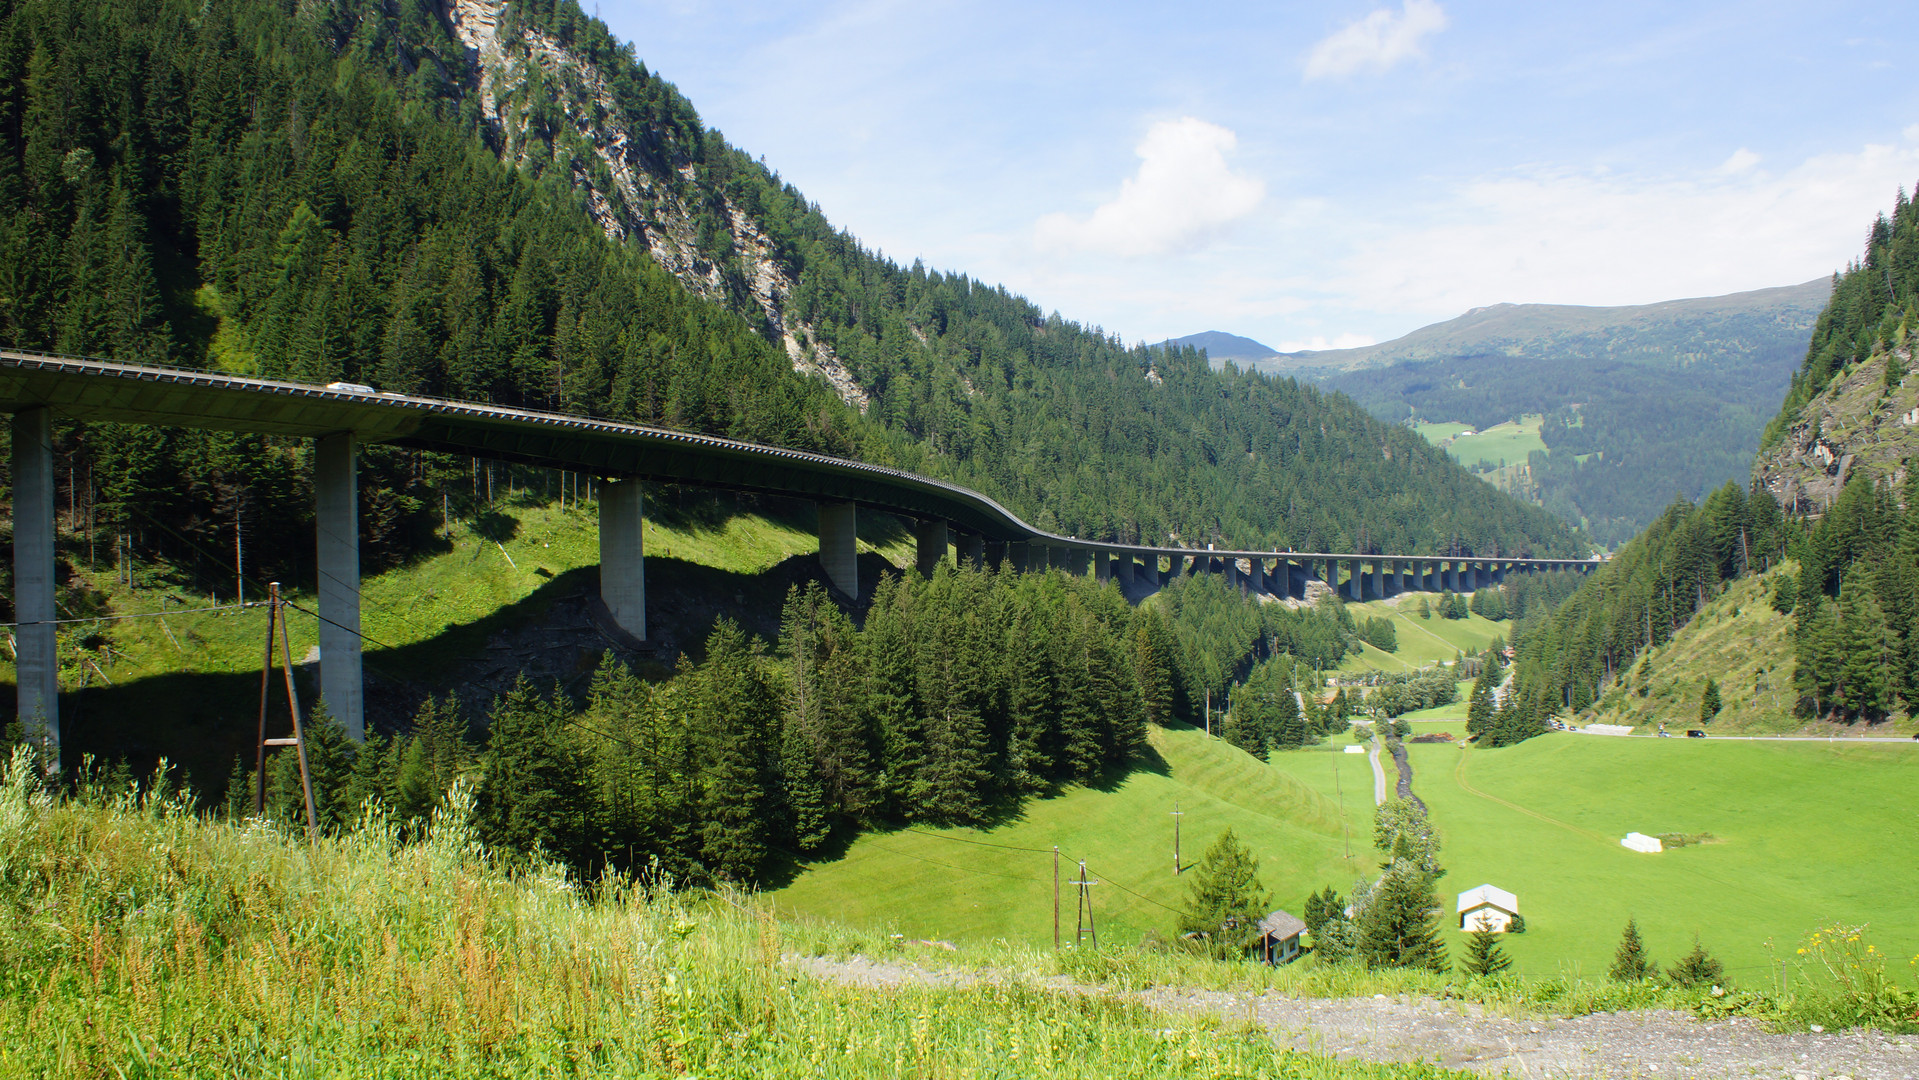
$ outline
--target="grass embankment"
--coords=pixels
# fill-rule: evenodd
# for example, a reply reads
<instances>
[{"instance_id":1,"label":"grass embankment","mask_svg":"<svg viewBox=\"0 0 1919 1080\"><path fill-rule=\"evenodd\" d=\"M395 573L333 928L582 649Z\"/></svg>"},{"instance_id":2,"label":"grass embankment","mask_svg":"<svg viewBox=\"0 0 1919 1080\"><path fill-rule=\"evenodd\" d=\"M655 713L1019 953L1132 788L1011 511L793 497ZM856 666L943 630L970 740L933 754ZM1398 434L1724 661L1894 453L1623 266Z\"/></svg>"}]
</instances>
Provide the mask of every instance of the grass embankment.
<instances>
[{"instance_id":1,"label":"grass embankment","mask_svg":"<svg viewBox=\"0 0 1919 1080\"><path fill-rule=\"evenodd\" d=\"M1051 992L1017 976L970 988L923 986L877 989L818 982L781 961L793 943L820 949L843 934L788 926L733 898L606 887L590 898L551 874L505 874L475 855L458 813L442 815L426 843L403 844L376 817L349 836L310 847L262 823L239 827L204 821L163 798L53 807L33 797L22 766L0 791L0 981L0 1072L7 1075L472 1077L561 1076L1249 1076L1407 1080L1461 1076L1426 1064L1371 1066L1276 1049L1267 1035L1209 1017L1175 1018L1112 995Z\"/></svg>"},{"instance_id":2,"label":"grass embankment","mask_svg":"<svg viewBox=\"0 0 1919 1080\"><path fill-rule=\"evenodd\" d=\"M1153 730L1154 762L1103 788L1072 788L1053 798L1028 801L1016 819L988 830L908 830L861 836L840 856L799 866L792 882L767 894L778 910L902 932L910 937L976 941L999 938L1026 945L1052 945L1053 846L1060 847L1062 935L1074 940L1077 860L1086 858L1092 878L1103 883L1091 889L1102 943L1134 944L1150 933L1171 937L1188 885L1173 873L1174 809L1179 808L1182 863L1189 868L1223 829L1230 827L1261 856L1264 880L1283 907L1298 912L1307 895L1330 881L1343 887L1370 866L1372 773L1365 757L1338 752L1350 739L1294 754L1295 768L1278 772L1224 742L1192 729ZM1354 859L1345 858L1349 832Z\"/></svg>"}]
</instances>

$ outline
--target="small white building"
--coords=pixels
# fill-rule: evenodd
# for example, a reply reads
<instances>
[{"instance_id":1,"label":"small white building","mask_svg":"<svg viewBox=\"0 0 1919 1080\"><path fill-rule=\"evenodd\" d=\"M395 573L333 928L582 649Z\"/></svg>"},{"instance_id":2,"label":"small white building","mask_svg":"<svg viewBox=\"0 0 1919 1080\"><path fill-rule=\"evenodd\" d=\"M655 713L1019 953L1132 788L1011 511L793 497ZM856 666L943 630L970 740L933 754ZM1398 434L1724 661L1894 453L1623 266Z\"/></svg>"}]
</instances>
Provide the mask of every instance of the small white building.
<instances>
[{"instance_id":1,"label":"small white building","mask_svg":"<svg viewBox=\"0 0 1919 1080\"><path fill-rule=\"evenodd\" d=\"M1645 853L1662 853L1664 844L1658 838L1637 832L1630 832L1621 840L1621 844L1628 849Z\"/></svg>"},{"instance_id":2,"label":"small white building","mask_svg":"<svg viewBox=\"0 0 1919 1080\"><path fill-rule=\"evenodd\" d=\"M1518 914L1518 902L1515 895L1490 884L1483 885L1459 894L1457 909L1462 930L1490 929L1495 932L1506 932Z\"/></svg>"}]
</instances>

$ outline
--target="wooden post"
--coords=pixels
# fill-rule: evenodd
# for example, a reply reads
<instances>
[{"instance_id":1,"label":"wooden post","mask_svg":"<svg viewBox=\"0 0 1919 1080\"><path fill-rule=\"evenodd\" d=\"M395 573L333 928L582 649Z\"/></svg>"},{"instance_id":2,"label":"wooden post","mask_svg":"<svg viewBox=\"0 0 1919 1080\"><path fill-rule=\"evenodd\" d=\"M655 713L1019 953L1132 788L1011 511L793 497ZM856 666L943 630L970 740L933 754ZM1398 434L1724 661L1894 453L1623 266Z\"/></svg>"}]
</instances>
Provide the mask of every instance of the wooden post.
<instances>
[{"instance_id":1,"label":"wooden post","mask_svg":"<svg viewBox=\"0 0 1919 1080\"><path fill-rule=\"evenodd\" d=\"M303 791L309 843L317 841L317 816L291 658L290 647L279 582L269 584L269 623L262 673L259 722L259 739L256 754L256 814L264 814L266 750L271 747L293 746L297 751ZM278 626L283 660L283 672L293 733L292 738L267 738L266 727L276 622Z\"/></svg>"},{"instance_id":2,"label":"wooden post","mask_svg":"<svg viewBox=\"0 0 1919 1080\"><path fill-rule=\"evenodd\" d=\"M1053 848L1053 932L1055 949L1058 950L1060 946L1059 855L1059 851L1056 844Z\"/></svg>"},{"instance_id":3,"label":"wooden post","mask_svg":"<svg viewBox=\"0 0 1919 1080\"><path fill-rule=\"evenodd\" d=\"M1174 853L1174 873L1177 877L1181 872L1182 862L1180 848L1180 819L1183 815L1176 799L1175 810L1170 814L1175 818L1174 825L1175 836Z\"/></svg>"},{"instance_id":4,"label":"wooden post","mask_svg":"<svg viewBox=\"0 0 1919 1080\"><path fill-rule=\"evenodd\" d=\"M1078 887L1076 930L1076 948L1090 934L1093 950L1098 948L1096 923L1094 919L1090 887L1099 883L1087 874L1085 860L1079 860L1079 878L1071 883Z\"/></svg>"}]
</instances>

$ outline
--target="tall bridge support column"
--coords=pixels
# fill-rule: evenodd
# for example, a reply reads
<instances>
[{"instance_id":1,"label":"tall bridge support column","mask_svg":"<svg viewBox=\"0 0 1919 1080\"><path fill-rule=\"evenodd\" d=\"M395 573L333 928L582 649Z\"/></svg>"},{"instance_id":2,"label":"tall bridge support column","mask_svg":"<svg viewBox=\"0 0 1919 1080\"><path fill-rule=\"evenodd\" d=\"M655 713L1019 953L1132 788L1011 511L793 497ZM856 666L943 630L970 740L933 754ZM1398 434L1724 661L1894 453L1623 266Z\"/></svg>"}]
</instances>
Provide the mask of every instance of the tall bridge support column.
<instances>
[{"instance_id":1,"label":"tall bridge support column","mask_svg":"<svg viewBox=\"0 0 1919 1080\"><path fill-rule=\"evenodd\" d=\"M1030 571L1031 545L1026 542L1007 542L1004 547L1003 566L1015 572L1025 573Z\"/></svg>"},{"instance_id":2,"label":"tall bridge support column","mask_svg":"<svg viewBox=\"0 0 1919 1080\"><path fill-rule=\"evenodd\" d=\"M639 481L630 479L602 481L599 502L600 588L602 600L615 623L638 641L646 641L644 549L643 544L643 492Z\"/></svg>"},{"instance_id":3,"label":"tall bridge support column","mask_svg":"<svg viewBox=\"0 0 1919 1080\"><path fill-rule=\"evenodd\" d=\"M1476 592L1478 585L1478 573L1477 564L1468 562L1462 570L1461 580L1462 584L1461 591L1469 593Z\"/></svg>"},{"instance_id":4,"label":"tall bridge support column","mask_svg":"<svg viewBox=\"0 0 1919 1080\"><path fill-rule=\"evenodd\" d=\"M1506 566L1504 562L1496 562L1493 566L1491 572L1492 580L1495 585L1503 585L1506 573Z\"/></svg>"},{"instance_id":5,"label":"tall bridge support column","mask_svg":"<svg viewBox=\"0 0 1919 1080\"><path fill-rule=\"evenodd\" d=\"M914 528L917 544L916 568L922 576L930 577L936 569L946 558L950 540L948 523L942 519L916 521Z\"/></svg>"},{"instance_id":6,"label":"tall bridge support column","mask_svg":"<svg viewBox=\"0 0 1919 1080\"><path fill-rule=\"evenodd\" d=\"M1008 546L1005 542L995 541L982 543L982 567L998 571L1007 567L1007 550Z\"/></svg>"},{"instance_id":7,"label":"tall bridge support column","mask_svg":"<svg viewBox=\"0 0 1919 1080\"><path fill-rule=\"evenodd\" d=\"M14 603L16 630L17 717L28 738L45 739L48 768L58 771L60 739L55 589L55 494L50 410L35 407L15 414L11 422L14 536Z\"/></svg>"},{"instance_id":8,"label":"tall bridge support column","mask_svg":"<svg viewBox=\"0 0 1919 1080\"><path fill-rule=\"evenodd\" d=\"M1460 576L1461 564L1457 561L1450 561L1445 576L1446 590L1456 593L1460 591Z\"/></svg>"},{"instance_id":9,"label":"tall bridge support column","mask_svg":"<svg viewBox=\"0 0 1919 1080\"><path fill-rule=\"evenodd\" d=\"M860 594L857 569L856 503L818 503L819 562L831 585L856 602Z\"/></svg>"},{"instance_id":10,"label":"tall bridge support column","mask_svg":"<svg viewBox=\"0 0 1919 1080\"><path fill-rule=\"evenodd\" d=\"M1132 586L1136 581L1135 554L1131 551L1122 553L1115 558L1115 573L1122 588Z\"/></svg>"},{"instance_id":11,"label":"tall bridge support column","mask_svg":"<svg viewBox=\"0 0 1919 1080\"><path fill-rule=\"evenodd\" d=\"M1373 568L1372 575L1372 585L1373 599L1381 600L1386 599L1384 563L1376 559L1372 563Z\"/></svg>"},{"instance_id":12,"label":"tall bridge support column","mask_svg":"<svg viewBox=\"0 0 1919 1080\"><path fill-rule=\"evenodd\" d=\"M1398 592L1403 593L1417 591L1415 564L1407 560L1396 560L1395 565L1395 572L1398 582Z\"/></svg>"},{"instance_id":13,"label":"tall bridge support column","mask_svg":"<svg viewBox=\"0 0 1919 1080\"><path fill-rule=\"evenodd\" d=\"M1219 561L1222 575L1228 587L1237 588L1241 586L1240 576L1238 570L1238 559L1229 557L1221 557Z\"/></svg>"},{"instance_id":14,"label":"tall bridge support column","mask_svg":"<svg viewBox=\"0 0 1919 1080\"><path fill-rule=\"evenodd\" d=\"M1415 576L1420 590L1429 592L1436 591L1435 575L1436 563L1415 563Z\"/></svg>"},{"instance_id":15,"label":"tall bridge support column","mask_svg":"<svg viewBox=\"0 0 1919 1080\"><path fill-rule=\"evenodd\" d=\"M348 432L317 439L313 481L315 487L321 692L328 710L355 742L364 741L364 690L360 628L360 582L357 519L357 450L355 434Z\"/></svg>"},{"instance_id":16,"label":"tall bridge support column","mask_svg":"<svg viewBox=\"0 0 1919 1080\"><path fill-rule=\"evenodd\" d=\"M1103 582L1111 579L1113 575L1112 557L1109 553L1102 551L1091 552L1091 558L1093 569L1093 575L1097 581Z\"/></svg>"},{"instance_id":17,"label":"tall bridge support column","mask_svg":"<svg viewBox=\"0 0 1919 1080\"><path fill-rule=\"evenodd\" d=\"M1075 576L1087 576L1092 572L1093 553L1085 549L1067 549L1067 571Z\"/></svg>"},{"instance_id":18,"label":"tall bridge support column","mask_svg":"<svg viewBox=\"0 0 1919 1080\"><path fill-rule=\"evenodd\" d=\"M1363 577L1362 564L1360 560L1349 560L1348 573L1348 598L1353 601L1362 601Z\"/></svg>"},{"instance_id":19,"label":"tall bridge support column","mask_svg":"<svg viewBox=\"0 0 1919 1080\"><path fill-rule=\"evenodd\" d=\"M1152 587L1157 588L1160 582L1159 559L1158 553L1144 553L1140 569L1144 583Z\"/></svg>"},{"instance_id":20,"label":"tall bridge support column","mask_svg":"<svg viewBox=\"0 0 1919 1080\"><path fill-rule=\"evenodd\" d=\"M1249 587L1251 593L1257 595L1265 592L1265 568L1262 558L1255 557L1250 560Z\"/></svg>"},{"instance_id":21,"label":"tall bridge support column","mask_svg":"<svg viewBox=\"0 0 1919 1080\"><path fill-rule=\"evenodd\" d=\"M975 571L983 570L986 566L985 545L983 537L977 534L972 534L966 538L962 546L964 560Z\"/></svg>"}]
</instances>

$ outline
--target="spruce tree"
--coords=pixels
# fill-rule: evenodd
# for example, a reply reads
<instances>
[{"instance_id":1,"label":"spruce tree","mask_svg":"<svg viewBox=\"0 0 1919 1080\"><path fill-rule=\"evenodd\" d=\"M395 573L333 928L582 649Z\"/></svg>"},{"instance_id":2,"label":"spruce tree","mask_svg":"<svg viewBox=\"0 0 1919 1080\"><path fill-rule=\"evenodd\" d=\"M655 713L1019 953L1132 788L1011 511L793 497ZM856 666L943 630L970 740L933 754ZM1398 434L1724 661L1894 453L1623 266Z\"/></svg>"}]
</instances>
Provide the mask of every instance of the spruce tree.
<instances>
[{"instance_id":1,"label":"spruce tree","mask_svg":"<svg viewBox=\"0 0 1919 1080\"><path fill-rule=\"evenodd\" d=\"M483 842L491 849L523 853L541 852L576 865L582 857L587 810L582 763L566 730L569 719L562 704L543 696L522 673L510 691L498 698L490 711L488 741L480 762L482 779L475 809L475 822Z\"/></svg>"},{"instance_id":2,"label":"spruce tree","mask_svg":"<svg viewBox=\"0 0 1919 1080\"><path fill-rule=\"evenodd\" d=\"M1629 918L1607 974L1612 980L1623 982L1641 982L1657 970L1657 966L1647 955L1635 920Z\"/></svg>"},{"instance_id":3,"label":"spruce tree","mask_svg":"<svg viewBox=\"0 0 1919 1080\"><path fill-rule=\"evenodd\" d=\"M1722 706L1719 686L1714 678L1708 677L1703 692L1699 720L1702 726L1710 722L1716 717Z\"/></svg>"},{"instance_id":4,"label":"spruce tree","mask_svg":"<svg viewBox=\"0 0 1919 1080\"><path fill-rule=\"evenodd\" d=\"M1493 977L1510 968L1512 963L1499 944L1500 933L1480 923L1469 933L1466 948L1466 953L1461 962L1461 968L1467 974L1480 977Z\"/></svg>"},{"instance_id":5,"label":"spruce tree","mask_svg":"<svg viewBox=\"0 0 1919 1080\"><path fill-rule=\"evenodd\" d=\"M1257 935L1257 924L1270 910L1271 900L1258 878L1258 859L1242 845L1230 827L1211 844L1189 878L1189 898L1178 920L1179 933L1200 935L1208 952L1219 960L1239 956Z\"/></svg>"},{"instance_id":6,"label":"spruce tree","mask_svg":"<svg viewBox=\"0 0 1919 1080\"><path fill-rule=\"evenodd\" d=\"M1687 989L1691 989L1718 984L1722 981L1724 972L1723 965L1706 951L1696 936L1694 949L1667 970L1667 978L1676 986Z\"/></svg>"},{"instance_id":7,"label":"spruce tree","mask_svg":"<svg viewBox=\"0 0 1919 1080\"><path fill-rule=\"evenodd\" d=\"M1497 664L1487 663L1482 665L1471 691L1469 699L1467 731L1469 735L1482 736L1489 730L1493 722L1496 710L1494 688L1499 676Z\"/></svg>"},{"instance_id":8,"label":"spruce tree","mask_svg":"<svg viewBox=\"0 0 1919 1080\"><path fill-rule=\"evenodd\" d=\"M1437 923L1438 900L1431 876L1409 860L1396 860L1374 886L1364 907L1357 913L1358 956L1370 968L1400 967L1419 968L1443 974L1450 966Z\"/></svg>"}]
</instances>

